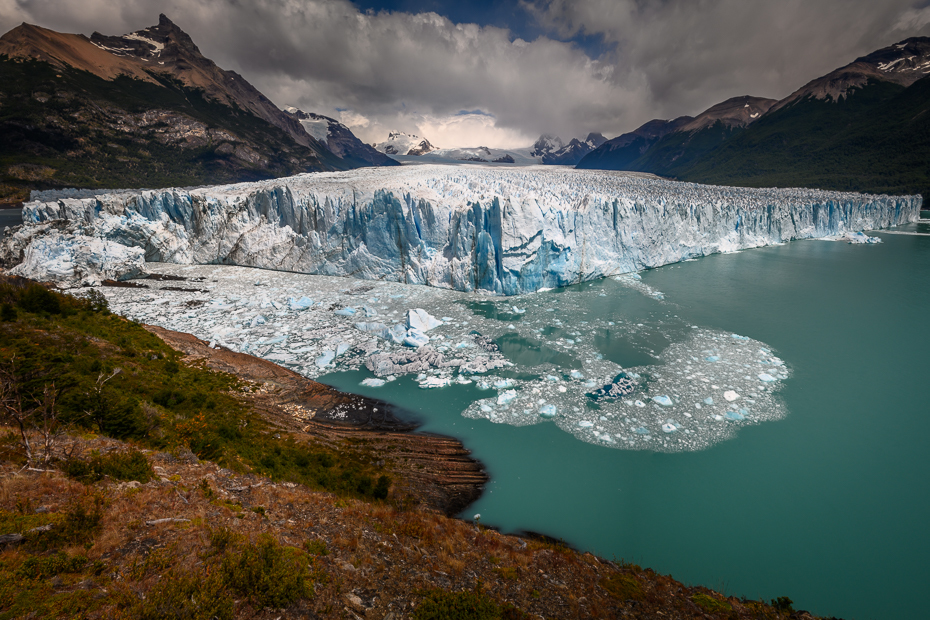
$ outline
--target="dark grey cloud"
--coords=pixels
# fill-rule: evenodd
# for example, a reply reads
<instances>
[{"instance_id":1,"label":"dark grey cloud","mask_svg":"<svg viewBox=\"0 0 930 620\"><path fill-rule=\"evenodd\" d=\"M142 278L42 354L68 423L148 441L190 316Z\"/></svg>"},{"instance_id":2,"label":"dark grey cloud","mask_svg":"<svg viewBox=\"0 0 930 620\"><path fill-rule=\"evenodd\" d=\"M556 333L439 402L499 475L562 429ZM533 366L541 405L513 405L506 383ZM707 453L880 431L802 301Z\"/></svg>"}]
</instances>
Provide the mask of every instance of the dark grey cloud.
<instances>
[{"instance_id":1,"label":"dark grey cloud","mask_svg":"<svg viewBox=\"0 0 930 620\"><path fill-rule=\"evenodd\" d=\"M279 105L291 104L341 118L365 140L382 140L392 128L423 134L441 146L523 146L545 131L567 138L598 130L611 137L653 118L696 113L728 97L745 94L781 98L807 81L864 54L906 37L930 32L930 11L909 0L788 0L764 3L747 0L527 0L523 7L552 35L529 41L519 40L508 29L455 23L435 13L363 13L347 0L206 0L197 3L175 0L0 0L0 29L7 30L24 21L61 31L123 33L154 24L162 11L191 35L204 54L225 68L238 71ZM594 60L569 39L582 35L602 37L609 51Z\"/></svg>"}]
</instances>

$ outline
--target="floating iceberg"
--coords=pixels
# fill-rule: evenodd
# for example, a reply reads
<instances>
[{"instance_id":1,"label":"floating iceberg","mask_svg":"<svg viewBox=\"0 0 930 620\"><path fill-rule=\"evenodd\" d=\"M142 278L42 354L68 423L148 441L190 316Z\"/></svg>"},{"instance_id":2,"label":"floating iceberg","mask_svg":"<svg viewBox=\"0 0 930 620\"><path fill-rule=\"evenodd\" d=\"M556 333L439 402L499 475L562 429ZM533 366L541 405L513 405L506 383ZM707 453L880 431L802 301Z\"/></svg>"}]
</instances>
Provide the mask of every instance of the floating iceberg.
<instances>
[{"instance_id":1,"label":"floating iceberg","mask_svg":"<svg viewBox=\"0 0 930 620\"><path fill-rule=\"evenodd\" d=\"M504 405L508 404L519 397L515 390L509 390L499 394L497 400L497 405Z\"/></svg>"},{"instance_id":2,"label":"floating iceberg","mask_svg":"<svg viewBox=\"0 0 930 620\"><path fill-rule=\"evenodd\" d=\"M539 408L539 415L544 418L554 418L557 413L557 408L553 405L549 404L545 404Z\"/></svg>"},{"instance_id":3,"label":"floating iceberg","mask_svg":"<svg viewBox=\"0 0 930 620\"><path fill-rule=\"evenodd\" d=\"M444 324L422 309L417 308L408 311L406 321L408 329L417 330L421 332L426 332Z\"/></svg>"},{"instance_id":4,"label":"floating iceberg","mask_svg":"<svg viewBox=\"0 0 930 620\"><path fill-rule=\"evenodd\" d=\"M290 298L288 301L288 305L291 310L305 310L313 305L313 300L305 296L303 296L299 299Z\"/></svg>"},{"instance_id":5,"label":"floating iceberg","mask_svg":"<svg viewBox=\"0 0 930 620\"><path fill-rule=\"evenodd\" d=\"M430 339L427 335L416 329L409 329L403 341L404 346L417 348L421 347L429 343Z\"/></svg>"},{"instance_id":6,"label":"floating iceberg","mask_svg":"<svg viewBox=\"0 0 930 620\"><path fill-rule=\"evenodd\" d=\"M661 395L652 398L653 401L662 406L669 407L674 405L672 399L666 395Z\"/></svg>"}]
</instances>

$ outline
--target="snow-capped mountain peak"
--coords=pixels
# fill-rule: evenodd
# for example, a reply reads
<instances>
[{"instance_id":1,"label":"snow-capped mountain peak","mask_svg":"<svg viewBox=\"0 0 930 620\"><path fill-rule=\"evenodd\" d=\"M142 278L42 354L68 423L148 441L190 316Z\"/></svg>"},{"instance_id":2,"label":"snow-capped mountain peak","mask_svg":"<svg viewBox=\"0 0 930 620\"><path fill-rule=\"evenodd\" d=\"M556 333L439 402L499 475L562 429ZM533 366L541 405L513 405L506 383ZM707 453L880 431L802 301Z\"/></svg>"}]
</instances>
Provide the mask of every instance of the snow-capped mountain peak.
<instances>
[{"instance_id":1,"label":"snow-capped mountain peak","mask_svg":"<svg viewBox=\"0 0 930 620\"><path fill-rule=\"evenodd\" d=\"M377 151L390 155L422 155L438 149L428 141L428 139L398 131L390 132L386 141L373 145Z\"/></svg>"},{"instance_id":2,"label":"snow-capped mountain peak","mask_svg":"<svg viewBox=\"0 0 930 620\"><path fill-rule=\"evenodd\" d=\"M396 165L395 161L374 149L357 138L346 125L330 117L310 112L306 112L293 106L286 106L283 111L297 119L306 132L338 157L365 166L373 165L377 166Z\"/></svg>"}]
</instances>

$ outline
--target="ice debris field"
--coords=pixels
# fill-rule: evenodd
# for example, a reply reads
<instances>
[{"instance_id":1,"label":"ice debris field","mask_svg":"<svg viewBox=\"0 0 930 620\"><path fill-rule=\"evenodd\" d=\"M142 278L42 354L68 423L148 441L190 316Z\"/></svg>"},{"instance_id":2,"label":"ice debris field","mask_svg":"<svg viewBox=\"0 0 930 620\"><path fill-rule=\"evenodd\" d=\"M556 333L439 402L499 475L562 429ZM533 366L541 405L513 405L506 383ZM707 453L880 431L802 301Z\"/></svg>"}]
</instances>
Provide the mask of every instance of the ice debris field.
<instances>
[{"instance_id":1,"label":"ice debris field","mask_svg":"<svg viewBox=\"0 0 930 620\"><path fill-rule=\"evenodd\" d=\"M412 373L422 388L437 392L454 383L472 383L488 395L473 402L462 415L516 426L550 422L583 441L616 448L673 452L702 449L733 436L741 426L780 418L787 414L776 393L789 374L787 367L765 344L743 336L689 325L677 317L674 305L634 273L558 290L511 297L494 297L391 282L373 282L227 266L189 266L150 264L151 277L133 281L149 288L103 287L113 310L135 320L193 334L215 345L263 357L312 378L342 369L369 369L364 385L386 387L401 375ZM646 311L629 313L624 310L645 304Z\"/></svg>"}]
</instances>

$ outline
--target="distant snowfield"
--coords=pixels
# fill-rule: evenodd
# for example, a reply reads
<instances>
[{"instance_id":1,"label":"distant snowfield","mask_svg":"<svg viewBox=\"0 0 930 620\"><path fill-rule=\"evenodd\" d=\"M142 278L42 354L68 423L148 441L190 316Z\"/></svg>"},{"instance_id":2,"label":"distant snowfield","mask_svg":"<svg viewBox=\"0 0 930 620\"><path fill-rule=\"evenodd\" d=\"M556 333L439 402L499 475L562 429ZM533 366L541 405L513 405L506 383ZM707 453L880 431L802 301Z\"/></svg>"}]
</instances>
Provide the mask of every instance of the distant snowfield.
<instances>
[{"instance_id":1,"label":"distant snowfield","mask_svg":"<svg viewBox=\"0 0 930 620\"><path fill-rule=\"evenodd\" d=\"M655 267L709 254L888 227L918 219L921 197L894 197L800 189L754 189L696 185L616 172L559 168L548 166L514 167L421 165L309 174L260 182L182 190L158 190L26 204L23 218L36 232L53 220L65 220L73 247L87 246L87 238L143 250L144 261L186 264L229 264L305 273L392 281L459 290L514 295ZM69 263L51 270L58 275L71 269L66 239L56 241L56 259ZM32 243L29 231L20 233L14 253ZM41 269L44 261L34 256L30 268ZM122 253L103 245L101 250L114 257Z\"/></svg>"}]
</instances>

